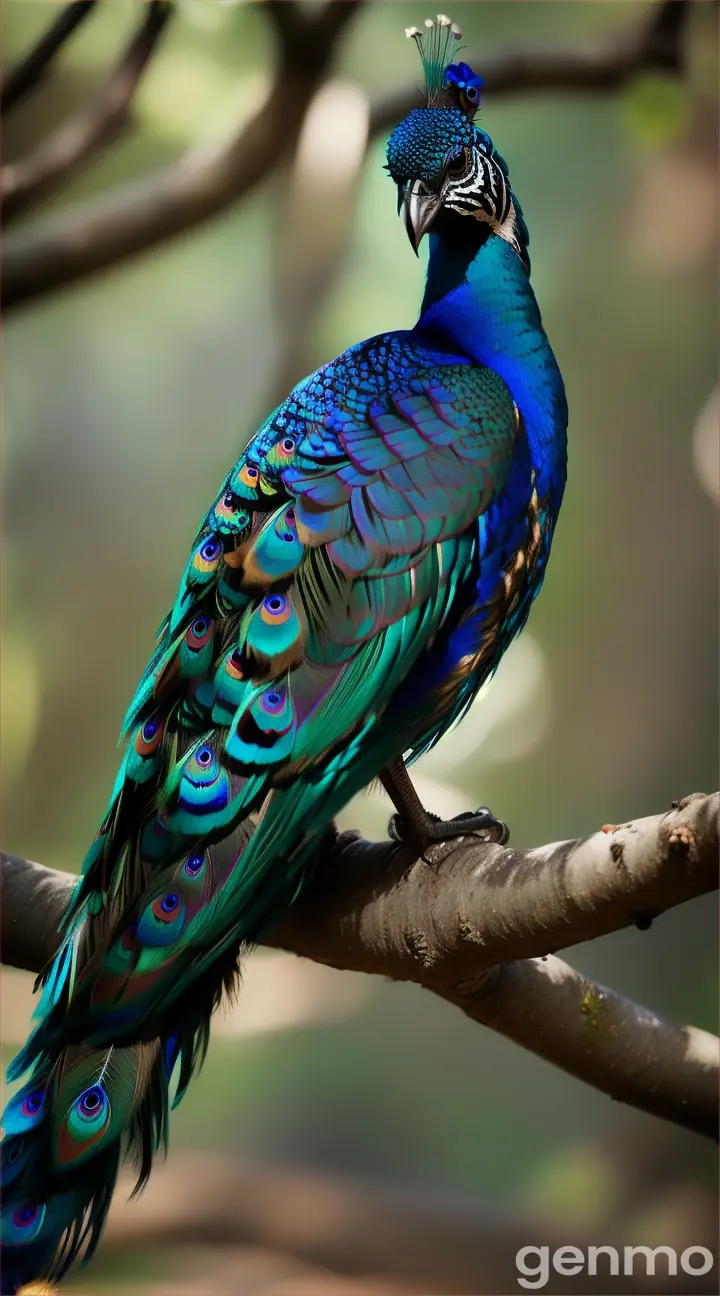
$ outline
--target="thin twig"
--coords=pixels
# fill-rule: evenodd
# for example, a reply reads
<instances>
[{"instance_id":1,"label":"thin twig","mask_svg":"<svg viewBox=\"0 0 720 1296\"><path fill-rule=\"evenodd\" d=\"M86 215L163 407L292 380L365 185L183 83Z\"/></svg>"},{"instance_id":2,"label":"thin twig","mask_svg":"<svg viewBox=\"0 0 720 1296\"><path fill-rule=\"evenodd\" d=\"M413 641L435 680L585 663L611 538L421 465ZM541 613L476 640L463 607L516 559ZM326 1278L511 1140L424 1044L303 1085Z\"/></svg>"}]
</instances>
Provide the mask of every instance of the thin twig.
<instances>
[{"instance_id":1,"label":"thin twig","mask_svg":"<svg viewBox=\"0 0 720 1296\"><path fill-rule=\"evenodd\" d=\"M46 71L54 56L73 32L91 14L97 0L72 0L63 10L25 58L9 71L3 80L2 97L2 111L7 113L36 85Z\"/></svg>"},{"instance_id":2,"label":"thin twig","mask_svg":"<svg viewBox=\"0 0 720 1296\"><path fill-rule=\"evenodd\" d=\"M687 797L670 812L575 840L524 851L487 845L470 838L433 849L431 865L391 843L369 843L350 833L325 843L317 873L292 910L264 942L327 965L416 982L462 1008L472 1019L486 1024L613 1097L713 1138L717 1128L717 1040L696 1028L671 1025L640 1006L586 980L556 959L544 966L534 961L557 950L637 923L717 887L719 795ZM14 857L3 857L2 953L4 962L38 972L57 947L56 927L75 879Z\"/></svg>"},{"instance_id":3,"label":"thin twig","mask_svg":"<svg viewBox=\"0 0 720 1296\"><path fill-rule=\"evenodd\" d=\"M274 87L264 106L249 125L220 150L192 152L173 165L141 181L125 184L28 230L20 230L5 239L3 269L3 299L6 310L77 281L169 239L218 214L256 186L293 150L306 109L328 66L340 31L357 6L358 0L330 0L317 18L301 17L288 0L280 0L276 7L266 5L279 39L280 55ZM495 98L520 92L609 92L649 67L681 72L683 65L683 34L691 4L670 0L654 8L639 32L597 50L541 55L506 55L488 63L480 58L488 95ZM418 102L417 94L410 89L377 100L371 114L371 134L383 131Z\"/></svg>"},{"instance_id":4,"label":"thin twig","mask_svg":"<svg viewBox=\"0 0 720 1296\"><path fill-rule=\"evenodd\" d=\"M194 151L146 181L131 182L86 205L77 213L49 220L45 225L7 237L4 250L3 301L5 308L107 266L204 221L252 190L294 146L306 109L328 65L337 31L351 18L358 4L353 0L330 4L336 13L331 27L322 13L314 19L305 19L312 58L304 62L296 57L296 37L288 35L287 17L293 0L275 0L265 5L280 36L276 74L271 92L259 112L227 145ZM278 4L286 15L278 22Z\"/></svg>"},{"instance_id":5,"label":"thin twig","mask_svg":"<svg viewBox=\"0 0 720 1296\"><path fill-rule=\"evenodd\" d=\"M2 192L3 212L6 220L28 208L54 190L89 162L97 151L119 135L129 122L129 110L133 96L173 9L168 0L150 0L145 9L143 20L114 70L109 77L96 100L53 133L30 155L4 167L2 171Z\"/></svg>"}]
</instances>

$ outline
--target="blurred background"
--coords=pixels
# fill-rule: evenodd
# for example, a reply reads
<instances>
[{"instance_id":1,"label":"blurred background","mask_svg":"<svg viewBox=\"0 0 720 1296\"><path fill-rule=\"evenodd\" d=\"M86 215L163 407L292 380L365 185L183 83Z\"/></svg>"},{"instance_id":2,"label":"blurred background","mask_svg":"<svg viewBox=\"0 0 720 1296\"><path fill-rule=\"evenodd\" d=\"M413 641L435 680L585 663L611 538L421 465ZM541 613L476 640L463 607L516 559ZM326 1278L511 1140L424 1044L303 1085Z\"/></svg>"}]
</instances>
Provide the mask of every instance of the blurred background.
<instances>
[{"instance_id":1,"label":"blurred background","mask_svg":"<svg viewBox=\"0 0 720 1296\"><path fill-rule=\"evenodd\" d=\"M118 727L184 563L196 524L226 471L267 412L302 375L360 338L415 322L423 272L410 251L383 162L386 135L367 140L370 101L421 78L403 28L436 12L427 3L366 3L339 40L329 80L313 100L293 158L227 213L129 263L7 313L4 330L2 747L5 849L76 872L104 809L118 762ZM525 633L464 725L420 764L418 786L431 809L449 815L488 802L511 826L515 844L540 844L667 808L674 797L717 786L717 514L719 483L717 360L717 9L699 3L687 23L688 67L682 79L642 74L616 93L487 97L481 122L506 158L530 228L534 286L567 386L570 411L569 483L546 584ZM218 1020L206 1066L173 1119L173 1156L138 1205L120 1205L92 1270L66 1290L225 1293L503 1292L517 1246L546 1241L706 1244L716 1225L716 1157L699 1137L618 1105L478 1026L420 989L321 968L275 952L252 955L240 1004ZM27 226L225 136L260 107L273 74L273 34L261 6L222 0L181 0L133 102L131 129L78 177L24 218ZM575 967L671 1018L716 1030L716 909L709 899L667 913L644 934L633 929L570 951ZM137 20L137 0L104 0L59 57L51 75L5 123L5 163L27 154L99 87ZM635 29L649 10L644 3L455 3L468 53L592 46ZM58 7L43 0L5 0L4 61L11 65L49 24ZM29 1025L29 975L3 974L3 1063ZM390 807L376 794L355 799L340 824L382 838Z\"/></svg>"}]
</instances>

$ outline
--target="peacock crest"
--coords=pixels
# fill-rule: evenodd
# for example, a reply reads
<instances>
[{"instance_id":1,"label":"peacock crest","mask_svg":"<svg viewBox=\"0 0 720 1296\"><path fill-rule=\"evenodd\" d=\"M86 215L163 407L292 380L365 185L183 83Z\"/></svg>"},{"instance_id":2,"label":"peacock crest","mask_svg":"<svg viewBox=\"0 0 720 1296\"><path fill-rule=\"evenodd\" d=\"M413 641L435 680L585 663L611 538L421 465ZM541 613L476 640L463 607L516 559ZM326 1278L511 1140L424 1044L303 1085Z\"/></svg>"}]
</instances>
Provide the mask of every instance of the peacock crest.
<instances>
[{"instance_id":1,"label":"peacock crest","mask_svg":"<svg viewBox=\"0 0 720 1296\"><path fill-rule=\"evenodd\" d=\"M464 62L455 63L451 61L451 53L457 49L462 37L461 29L446 15L440 14L435 19L426 19L423 29L413 26L405 29L406 37L415 41L421 59L425 81L426 107L459 109L471 122L479 108L483 84L483 80Z\"/></svg>"}]
</instances>

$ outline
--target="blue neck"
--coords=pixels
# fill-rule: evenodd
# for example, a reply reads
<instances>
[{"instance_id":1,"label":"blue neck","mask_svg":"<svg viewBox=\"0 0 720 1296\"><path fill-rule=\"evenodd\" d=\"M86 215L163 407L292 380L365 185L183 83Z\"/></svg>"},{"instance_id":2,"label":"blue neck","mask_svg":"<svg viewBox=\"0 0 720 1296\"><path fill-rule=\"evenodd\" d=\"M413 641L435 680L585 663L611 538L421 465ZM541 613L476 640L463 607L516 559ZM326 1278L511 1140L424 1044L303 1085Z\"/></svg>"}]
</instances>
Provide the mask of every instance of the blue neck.
<instances>
[{"instance_id":1,"label":"blue neck","mask_svg":"<svg viewBox=\"0 0 720 1296\"><path fill-rule=\"evenodd\" d=\"M541 497L548 489L559 504L565 479L567 410L563 381L545 332L527 271L513 248L500 236L490 235L477 247L453 247L441 236L432 237L425 296L417 329L443 335L464 354L497 372L505 381L523 417Z\"/></svg>"}]
</instances>

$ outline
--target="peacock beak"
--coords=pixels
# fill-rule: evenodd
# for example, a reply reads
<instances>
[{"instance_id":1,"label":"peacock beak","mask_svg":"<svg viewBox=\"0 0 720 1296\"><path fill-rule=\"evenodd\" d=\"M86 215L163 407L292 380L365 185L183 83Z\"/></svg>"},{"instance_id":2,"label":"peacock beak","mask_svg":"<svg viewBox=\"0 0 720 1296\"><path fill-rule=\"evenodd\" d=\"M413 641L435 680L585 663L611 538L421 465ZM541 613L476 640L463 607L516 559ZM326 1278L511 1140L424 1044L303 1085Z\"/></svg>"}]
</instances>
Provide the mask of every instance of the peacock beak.
<instances>
[{"instance_id":1,"label":"peacock beak","mask_svg":"<svg viewBox=\"0 0 720 1296\"><path fill-rule=\"evenodd\" d=\"M404 187L399 196L399 209L402 213L410 242L417 256L421 239L431 226L440 205L440 192L432 189L422 180L415 180Z\"/></svg>"}]
</instances>

